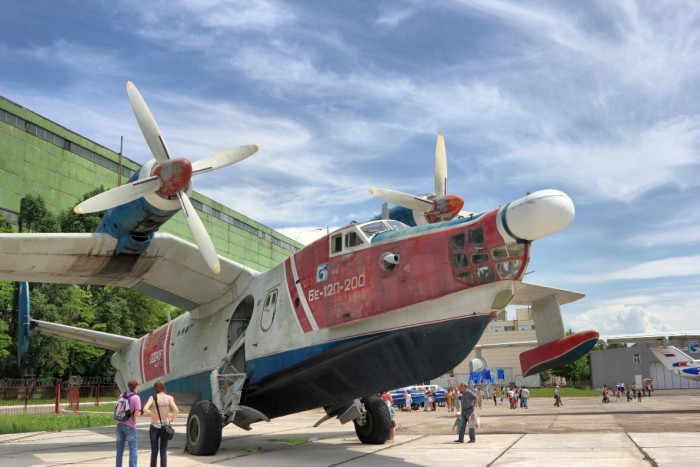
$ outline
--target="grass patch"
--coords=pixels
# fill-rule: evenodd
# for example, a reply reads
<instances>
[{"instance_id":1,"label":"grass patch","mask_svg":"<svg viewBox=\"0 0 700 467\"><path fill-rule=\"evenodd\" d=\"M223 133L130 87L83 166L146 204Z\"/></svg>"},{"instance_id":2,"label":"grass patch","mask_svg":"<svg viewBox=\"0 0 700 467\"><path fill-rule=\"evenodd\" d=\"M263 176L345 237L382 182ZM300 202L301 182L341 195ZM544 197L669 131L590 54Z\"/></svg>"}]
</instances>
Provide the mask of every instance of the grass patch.
<instances>
[{"instance_id":1,"label":"grass patch","mask_svg":"<svg viewBox=\"0 0 700 467\"><path fill-rule=\"evenodd\" d=\"M115 425L112 415L92 414L78 414L38 414L4 415L0 416L0 434L8 434L30 432L53 431L60 431L68 429L85 428L90 427Z\"/></svg>"},{"instance_id":2,"label":"grass patch","mask_svg":"<svg viewBox=\"0 0 700 467\"><path fill-rule=\"evenodd\" d=\"M310 441L309 438L288 438L282 439L275 438L271 439L265 439L266 442L273 442L284 443L292 445L299 445L308 443Z\"/></svg>"},{"instance_id":3,"label":"grass patch","mask_svg":"<svg viewBox=\"0 0 700 467\"><path fill-rule=\"evenodd\" d=\"M600 395L597 390L560 387L560 394L562 398L573 397L591 397ZM530 391L531 397L554 398L554 388L550 387L546 388L528 388Z\"/></svg>"}]
</instances>

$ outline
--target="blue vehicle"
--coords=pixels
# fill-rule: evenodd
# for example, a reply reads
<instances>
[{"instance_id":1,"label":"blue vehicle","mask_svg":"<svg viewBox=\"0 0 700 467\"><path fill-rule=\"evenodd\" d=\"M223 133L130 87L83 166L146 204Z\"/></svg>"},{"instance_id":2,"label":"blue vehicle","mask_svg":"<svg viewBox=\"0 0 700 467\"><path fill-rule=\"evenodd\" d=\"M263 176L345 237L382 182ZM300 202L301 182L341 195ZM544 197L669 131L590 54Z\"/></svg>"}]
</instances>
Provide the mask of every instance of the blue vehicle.
<instances>
[{"instance_id":1,"label":"blue vehicle","mask_svg":"<svg viewBox=\"0 0 700 467\"><path fill-rule=\"evenodd\" d=\"M419 408L425 401L425 391L429 388L434 392L435 402L438 404L443 405L446 401L446 395L447 391L443 388L437 385L416 385L390 391L390 393L393 399L394 405L401 407L405 406L405 391L410 390L412 401L412 408L415 410Z\"/></svg>"}]
</instances>

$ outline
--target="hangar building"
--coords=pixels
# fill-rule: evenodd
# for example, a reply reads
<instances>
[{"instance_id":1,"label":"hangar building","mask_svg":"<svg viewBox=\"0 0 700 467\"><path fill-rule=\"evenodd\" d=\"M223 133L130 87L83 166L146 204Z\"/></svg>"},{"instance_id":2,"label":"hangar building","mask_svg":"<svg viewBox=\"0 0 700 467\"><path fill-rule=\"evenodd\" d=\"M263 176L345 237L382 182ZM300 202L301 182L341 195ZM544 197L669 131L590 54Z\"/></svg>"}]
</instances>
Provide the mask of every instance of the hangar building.
<instances>
[{"instance_id":1,"label":"hangar building","mask_svg":"<svg viewBox=\"0 0 700 467\"><path fill-rule=\"evenodd\" d=\"M671 389L700 388L700 381L696 381L685 378L681 378L668 371L649 349L650 344L636 344L628 347L595 351L590 353L591 359L592 388L601 388L606 384L614 387L616 383L623 382L627 385L635 384L639 387L646 378L653 378L654 389ZM697 359L698 355L691 352L687 343L671 340L670 344L682 350L690 356Z\"/></svg>"}]
</instances>

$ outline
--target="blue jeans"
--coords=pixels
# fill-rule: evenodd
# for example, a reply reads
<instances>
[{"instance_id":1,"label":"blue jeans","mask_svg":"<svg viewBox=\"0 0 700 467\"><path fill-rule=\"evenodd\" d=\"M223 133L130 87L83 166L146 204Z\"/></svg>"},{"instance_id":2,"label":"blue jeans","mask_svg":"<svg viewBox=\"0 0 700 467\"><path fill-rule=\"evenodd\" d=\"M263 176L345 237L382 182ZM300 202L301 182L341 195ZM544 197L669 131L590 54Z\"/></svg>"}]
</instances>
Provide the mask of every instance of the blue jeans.
<instances>
[{"instance_id":1,"label":"blue jeans","mask_svg":"<svg viewBox=\"0 0 700 467\"><path fill-rule=\"evenodd\" d=\"M461 422L459 428L458 440L461 442L464 442L465 431L470 417L473 412L473 408L466 410L462 410L461 417ZM470 427L469 430L469 441L475 441L475 429Z\"/></svg>"},{"instance_id":2,"label":"blue jeans","mask_svg":"<svg viewBox=\"0 0 700 467\"><path fill-rule=\"evenodd\" d=\"M136 428L121 423L117 423L116 430L117 435L116 444L117 448L116 459L116 467L122 467L122 461L125 444L128 442L129 448L129 467L137 467L137 458L138 454L137 447L137 433Z\"/></svg>"},{"instance_id":3,"label":"blue jeans","mask_svg":"<svg viewBox=\"0 0 700 467\"><path fill-rule=\"evenodd\" d=\"M167 467L167 452L168 440L160 438L159 433L159 429L151 425L150 427L149 434L151 449L150 467L156 467L158 455L159 450L161 459L160 466L163 467Z\"/></svg>"}]
</instances>

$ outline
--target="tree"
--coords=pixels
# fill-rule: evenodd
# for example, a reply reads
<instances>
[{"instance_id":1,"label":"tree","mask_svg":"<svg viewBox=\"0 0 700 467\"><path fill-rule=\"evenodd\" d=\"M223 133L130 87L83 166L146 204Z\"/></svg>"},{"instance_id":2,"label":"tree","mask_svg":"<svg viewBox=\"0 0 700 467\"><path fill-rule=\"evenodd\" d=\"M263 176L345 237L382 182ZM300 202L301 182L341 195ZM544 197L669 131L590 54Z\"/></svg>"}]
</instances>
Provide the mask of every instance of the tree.
<instances>
[{"instance_id":1,"label":"tree","mask_svg":"<svg viewBox=\"0 0 700 467\"><path fill-rule=\"evenodd\" d=\"M6 364L10 355L10 350L13 340L10 333L8 323L12 323L12 313L13 307L12 303L14 294L14 288L11 282L0 282L0 374L4 374ZM10 223L4 216L0 215L0 233L9 233L13 231Z\"/></svg>"},{"instance_id":2,"label":"tree","mask_svg":"<svg viewBox=\"0 0 700 467\"><path fill-rule=\"evenodd\" d=\"M19 232L57 232L59 227L56 218L46 207L45 202L42 196L34 196L30 194L23 197L20 202L19 227Z\"/></svg>"},{"instance_id":3,"label":"tree","mask_svg":"<svg viewBox=\"0 0 700 467\"><path fill-rule=\"evenodd\" d=\"M100 213L76 214L71 208L59 213L58 220L61 232L86 233L95 231L99 225L102 217ZM101 187L83 195L83 201L84 201L104 191L104 187Z\"/></svg>"},{"instance_id":4,"label":"tree","mask_svg":"<svg viewBox=\"0 0 700 467\"><path fill-rule=\"evenodd\" d=\"M0 233L9 233L13 232L12 226L8 220L2 215L0 213Z\"/></svg>"},{"instance_id":5,"label":"tree","mask_svg":"<svg viewBox=\"0 0 700 467\"><path fill-rule=\"evenodd\" d=\"M554 369L552 370L552 374L556 376L565 377L569 381L589 381L591 377L590 360L590 356L587 354L573 362ZM567 336L574 333L570 330L566 334Z\"/></svg>"},{"instance_id":6,"label":"tree","mask_svg":"<svg viewBox=\"0 0 700 467\"><path fill-rule=\"evenodd\" d=\"M0 374L4 374L9 358L11 354L10 350L13 342L13 339L10 333L8 323L12 322L11 318L13 309L14 285L9 282L0 282L0 369Z\"/></svg>"}]
</instances>

